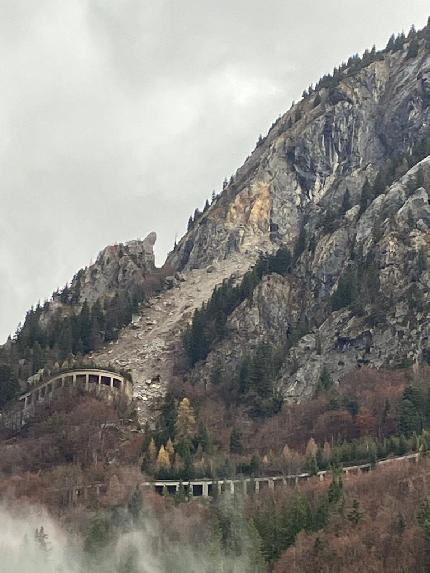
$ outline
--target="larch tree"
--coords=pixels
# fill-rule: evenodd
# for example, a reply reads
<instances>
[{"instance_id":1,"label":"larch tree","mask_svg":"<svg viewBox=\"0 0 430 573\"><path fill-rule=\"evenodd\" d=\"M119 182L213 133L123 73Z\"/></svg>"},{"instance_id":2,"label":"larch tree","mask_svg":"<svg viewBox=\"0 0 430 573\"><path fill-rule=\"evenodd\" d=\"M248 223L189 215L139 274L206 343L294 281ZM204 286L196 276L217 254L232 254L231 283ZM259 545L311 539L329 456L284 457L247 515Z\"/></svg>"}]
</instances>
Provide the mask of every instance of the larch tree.
<instances>
[{"instance_id":1,"label":"larch tree","mask_svg":"<svg viewBox=\"0 0 430 573\"><path fill-rule=\"evenodd\" d=\"M181 442L186 442L190 440L195 436L196 430L196 421L194 411L190 403L189 399L185 397L180 401L178 408L175 429L176 440L179 444Z\"/></svg>"},{"instance_id":2,"label":"larch tree","mask_svg":"<svg viewBox=\"0 0 430 573\"><path fill-rule=\"evenodd\" d=\"M167 469L170 468L171 464L169 454L166 450L163 445L160 448L157 458L157 465L159 468L163 468Z\"/></svg>"}]
</instances>

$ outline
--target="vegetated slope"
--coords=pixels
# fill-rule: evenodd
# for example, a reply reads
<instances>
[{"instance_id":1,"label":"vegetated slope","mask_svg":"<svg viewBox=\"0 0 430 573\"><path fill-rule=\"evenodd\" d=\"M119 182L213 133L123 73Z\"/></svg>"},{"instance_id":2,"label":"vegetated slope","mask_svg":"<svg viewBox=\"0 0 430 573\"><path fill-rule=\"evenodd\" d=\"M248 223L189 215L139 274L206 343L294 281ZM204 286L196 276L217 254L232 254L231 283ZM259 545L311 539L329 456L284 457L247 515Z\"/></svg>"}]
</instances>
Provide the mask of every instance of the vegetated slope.
<instances>
[{"instance_id":1,"label":"vegetated slope","mask_svg":"<svg viewBox=\"0 0 430 573\"><path fill-rule=\"evenodd\" d=\"M254 252L274 252L281 246L290 248L291 266L279 275L267 274L241 304L229 310L223 334L211 337L204 361L194 367L193 380L210 380L212 372L221 361L227 373L237 371L245 354L254 354L261 343L277 346L282 354L275 385L285 399L298 400L311 396L324 367L336 381L354 367L364 365L398 367L427 361L429 349L428 317L430 276L428 270L430 210L429 203L430 169L430 53L427 28L412 45L412 38L396 51L387 50L372 62L355 71L343 70L330 86L308 95L275 123L269 133L211 206L195 220L190 230L169 258L169 264L178 269L198 268L238 252L245 258Z\"/></svg>"},{"instance_id":2,"label":"vegetated slope","mask_svg":"<svg viewBox=\"0 0 430 573\"><path fill-rule=\"evenodd\" d=\"M133 313L137 311L139 305L160 288L162 274L155 266L153 248L156 238L155 233L151 233L143 240L138 240L106 247L98 256L95 262L88 267L81 269L63 289L55 292L50 300L31 309L27 314L23 325L18 327L16 335L0 348L0 362L6 363L22 383L43 368L50 370L55 366L80 355L84 355L117 338L122 328L131 322Z\"/></svg>"},{"instance_id":3,"label":"vegetated slope","mask_svg":"<svg viewBox=\"0 0 430 573\"><path fill-rule=\"evenodd\" d=\"M204 298L175 278L167 284L180 292L174 295L167 290L140 310L143 324L158 307L165 309L172 296L182 309L181 297L192 297L191 310L209 298L211 289L235 272L237 282L261 254L289 248L292 264L277 277L266 272L241 303L223 311L223 331L208 341L204 365L198 363L190 379L208 381L219 358L230 373L237 371L246 353L252 355L264 341L277 348L276 387L284 398L298 400L311 395L325 366L335 380L357 365L393 366L426 360L428 339L426 329L428 280L427 261L429 165L425 158L429 152L430 56L430 27L398 39L381 52L371 51L351 59L304 94L304 98L273 124L267 136L260 139L255 150L217 197L190 221L188 232L169 256L163 274L181 272L185 278L192 269L198 274ZM145 251L134 250L126 254L127 267L120 266L113 282L110 277L111 256L105 252L100 268L89 269L49 305L60 304L59 321L46 321L42 308L35 311L17 336L17 344L9 344L9 361L20 362L21 378L52 360L95 350L103 361L118 360L138 372L139 393L145 380L158 376L160 370L166 383L172 374L172 353L181 358L182 331L187 323L186 313L169 323L169 329L148 329L141 341L144 348L167 346L170 350L139 360L134 349L128 364L127 349L131 327L121 333L142 298L130 296L137 281L126 278L138 268L150 282L154 279L152 262ZM119 290L121 294L99 309L100 296ZM82 319L63 328L74 304ZM103 344L119 337L119 348L108 348ZM51 330L45 322L59 327Z\"/></svg>"}]
</instances>

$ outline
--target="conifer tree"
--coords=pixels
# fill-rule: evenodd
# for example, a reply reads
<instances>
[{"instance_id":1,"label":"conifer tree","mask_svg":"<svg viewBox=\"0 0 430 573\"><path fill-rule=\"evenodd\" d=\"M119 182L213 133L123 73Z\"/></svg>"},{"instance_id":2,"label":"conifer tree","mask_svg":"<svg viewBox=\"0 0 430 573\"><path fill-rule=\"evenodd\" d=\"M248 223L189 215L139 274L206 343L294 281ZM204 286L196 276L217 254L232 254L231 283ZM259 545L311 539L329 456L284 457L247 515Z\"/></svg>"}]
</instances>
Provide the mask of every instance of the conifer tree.
<instances>
[{"instance_id":1,"label":"conifer tree","mask_svg":"<svg viewBox=\"0 0 430 573\"><path fill-rule=\"evenodd\" d=\"M415 58L418 54L419 48L419 44L418 40L415 36L410 42L407 54L407 58Z\"/></svg>"},{"instance_id":2,"label":"conifer tree","mask_svg":"<svg viewBox=\"0 0 430 573\"><path fill-rule=\"evenodd\" d=\"M363 513L360 509L359 500L355 499L354 498L352 508L347 517L348 517L349 521L356 525L363 519Z\"/></svg>"},{"instance_id":3,"label":"conifer tree","mask_svg":"<svg viewBox=\"0 0 430 573\"><path fill-rule=\"evenodd\" d=\"M235 427L232 431L230 437L230 452L235 454L239 454L243 452L243 448L241 440L242 438L241 432Z\"/></svg>"},{"instance_id":4,"label":"conifer tree","mask_svg":"<svg viewBox=\"0 0 430 573\"><path fill-rule=\"evenodd\" d=\"M161 445L157 458L157 467L161 469L169 469L171 465L169 454L166 450L163 445Z\"/></svg>"},{"instance_id":5,"label":"conifer tree","mask_svg":"<svg viewBox=\"0 0 430 573\"><path fill-rule=\"evenodd\" d=\"M177 442L188 442L195 436L196 430L196 421L193 409L188 398L184 397L179 403L175 427L175 436Z\"/></svg>"},{"instance_id":6,"label":"conifer tree","mask_svg":"<svg viewBox=\"0 0 430 573\"><path fill-rule=\"evenodd\" d=\"M170 460L174 460L173 459L175 452L173 444L171 439L169 438L166 444L165 449L169 456Z\"/></svg>"},{"instance_id":7,"label":"conifer tree","mask_svg":"<svg viewBox=\"0 0 430 573\"><path fill-rule=\"evenodd\" d=\"M9 401L15 398L19 390L19 384L16 376L12 369L9 365L5 364L0 364L0 408Z\"/></svg>"}]
</instances>

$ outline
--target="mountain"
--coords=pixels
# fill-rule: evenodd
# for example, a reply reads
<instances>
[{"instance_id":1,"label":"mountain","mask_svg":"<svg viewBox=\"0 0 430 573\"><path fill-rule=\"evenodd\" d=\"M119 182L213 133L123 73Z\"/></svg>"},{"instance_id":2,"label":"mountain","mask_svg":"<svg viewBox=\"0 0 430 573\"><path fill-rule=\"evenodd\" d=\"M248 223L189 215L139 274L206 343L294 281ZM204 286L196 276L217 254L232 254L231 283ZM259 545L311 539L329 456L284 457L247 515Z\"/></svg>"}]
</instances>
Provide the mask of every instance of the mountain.
<instances>
[{"instance_id":1,"label":"mountain","mask_svg":"<svg viewBox=\"0 0 430 573\"><path fill-rule=\"evenodd\" d=\"M257 252L271 252L285 244L295 256L287 276L268 274L247 300L229 315L227 323L228 334L214 343L204 364L198 364L195 378L208 377L217 360L222 360L228 370L235 369L241 357L263 340L288 347L284 353L276 384L286 398L299 400L312 395L324 368L336 381L351 369L364 365L398 367L426 361L429 356L429 275L428 270L430 209L428 192L430 183L430 67L429 32L427 28L416 42L412 37L399 48L378 53L335 73L326 86L312 92L280 118L208 210L203 213L169 258L169 265L178 270L198 269L238 254L247 261ZM299 338L288 345L288 336L293 330L300 331Z\"/></svg>"},{"instance_id":2,"label":"mountain","mask_svg":"<svg viewBox=\"0 0 430 573\"><path fill-rule=\"evenodd\" d=\"M304 93L303 99L280 117L223 189L205 209L190 220L188 232L173 249L160 273L155 268L152 250L155 234L146 239L104 249L94 265L78 273L70 285L24 324L16 343L22 357L38 343L46 353L36 366L43 366L61 336L61 319L103 302L95 343L84 343L80 329L60 357L64 359L71 352L92 352L91 358L102 363L115 363L133 372L142 421L148 417L155 398L160 398L177 379L210 383L221 361L228 374L236 376L245 358L252 358L261 346L267 343L277 355L276 367L271 374L274 389L283 399L297 401L312 396L323 374L337 382L349 371L363 365L394 368L427 362L430 354L428 324L430 274L428 270L430 209L428 193L430 182L430 27L394 40L382 51L366 51L362 57L353 57ZM242 278L266 257L273 256L282 248L292 256L281 272L261 271L248 293L227 306L215 298L214 288L229 280L226 292L239 293ZM210 321L207 312L192 314L211 298L212 310L220 313L221 331L203 325L204 352L195 359L183 340L201 319ZM112 312L107 302L117 296L128 297L125 310L110 329L106 325ZM164 280L162 292L151 297L155 282ZM44 332L54 321L58 330L46 337ZM148 281L152 286L146 294L141 291ZM129 323L140 305L139 318Z\"/></svg>"},{"instance_id":3,"label":"mountain","mask_svg":"<svg viewBox=\"0 0 430 573\"><path fill-rule=\"evenodd\" d=\"M0 426L0 481L4 498L17 501L45 505L71 532L74 565L83 546L83 571L109 569L135 571L159 560L162 571L217 570L218 566L247 571L429 571L430 539L429 467L430 435L430 21L425 29L391 37L385 50L354 56L305 92L301 101L279 118L219 194L189 219L188 230L158 270L152 249L157 235L107 248L46 303L30 310L23 325L0 351L0 422L23 413L14 397L29 382L38 385L42 376L47 386L36 388L22 427ZM53 371L82 364L129 373L134 381L134 401L115 400L108 387L112 377L86 372L65 373L60 385L49 379ZM48 520L50 538L39 521L33 543L55 559L60 537ZM99 382L107 393L89 394L90 380ZM225 490L230 483L235 492L248 491L247 503ZM211 497L189 503L189 494L210 493ZM141 488L156 485L163 496ZM30 537L22 542L33 553Z\"/></svg>"}]
</instances>

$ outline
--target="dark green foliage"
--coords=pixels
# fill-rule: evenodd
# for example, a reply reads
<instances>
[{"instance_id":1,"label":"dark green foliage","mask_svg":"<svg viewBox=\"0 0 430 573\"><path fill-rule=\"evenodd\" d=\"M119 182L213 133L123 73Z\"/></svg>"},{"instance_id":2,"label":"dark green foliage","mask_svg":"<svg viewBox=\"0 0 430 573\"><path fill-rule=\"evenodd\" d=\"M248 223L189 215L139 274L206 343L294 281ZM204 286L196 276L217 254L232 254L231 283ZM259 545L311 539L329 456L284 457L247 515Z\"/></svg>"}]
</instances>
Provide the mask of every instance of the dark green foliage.
<instances>
[{"instance_id":1,"label":"dark green foliage","mask_svg":"<svg viewBox=\"0 0 430 573\"><path fill-rule=\"evenodd\" d=\"M138 484L134 489L131 495L128 505L128 511L135 521L138 519L141 513L143 505L143 496Z\"/></svg>"},{"instance_id":2,"label":"dark green foliage","mask_svg":"<svg viewBox=\"0 0 430 573\"><path fill-rule=\"evenodd\" d=\"M251 407L251 413L257 416L268 416L278 412L282 404L282 399L275 394L274 387L274 383L282 363L282 352L276 350L269 344L262 342L258 346L255 352L252 356L247 355L243 358L238 370L238 374L236 380L236 384L240 395L246 397L246 403Z\"/></svg>"},{"instance_id":3,"label":"dark green foliage","mask_svg":"<svg viewBox=\"0 0 430 573\"><path fill-rule=\"evenodd\" d=\"M255 288L264 276L271 273L285 274L289 272L291 264L291 255L286 247L282 247L273 255L261 256L255 266L244 275L240 284L236 286L231 279L225 280L221 286L215 289L208 303L195 311L191 325L184 334L184 344L191 366L206 358L215 342L223 338L226 334L226 326L228 317L241 303L250 298Z\"/></svg>"},{"instance_id":4,"label":"dark green foliage","mask_svg":"<svg viewBox=\"0 0 430 573\"><path fill-rule=\"evenodd\" d=\"M84 551L92 557L95 557L109 545L113 538L113 532L111 520L105 515L99 514L93 518L85 537L84 542Z\"/></svg>"},{"instance_id":5,"label":"dark green foliage","mask_svg":"<svg viewBox=\"0 0 430 573\"><path fill-rule=\"evenodd\" d=\"M378 300L380 289L379 272L374 262L368 260L364 261L360 260L350 267L340 276L337 287L331 298L331 305L333 310L337 310L350 306L355 314L361 314L362 308L367 304L374 304L381 301Z\"/></svg>"},{"instance_id":6,"label":"dark green foliage","mask_svg":"<svg viewBox=\"0 0 430 573\"><path fill-rule=\"evenodd\" d=\"M198 426L197 437L197 444L201 446L203 452L208 453L210 449L209 436L207 428L205 424L201 421L200 421Z\"/></svg>"},{"instance_id":7,"label":"dark green foliage","mask_svg":"<svg viewBox=\"0 0 430 573\"><path fill-rule=\"evenodd\" d=\"M398 425L400 434L406 436L410 436L414 433L418 433L422 432L425 413L425 402L424 397L419 390L409 385L404 391L400 405L399 420Z\"/></svg>"},{"instance_id":8,"label":"dark green foliage","mask_svg":"<svg viewBox=\"0 0 430 573\"><path fill-rule=\"evenodd\" d=\"M276 273L281 275L285 275L289 273L291 269L292 259L289 249L285 247L281 247L273 256L268 257L267 262L267 273Z\"/></svg>"},{"instance_id":9,"label":"dark green foliage","mask_svg":"<svg viewBox=\"0 0 430 573\"><path fill-rule=\"evenodd\" d=\"M175 425L177 417L177 406L175 398L173 394L170 391L166 396L163 405L162 411L158 421L157 435L156 442L158 447L162 444L166 444L170 437L173 443L175 439Z\"/></svg>"},{"instance_id":10,"label":"dark green foliage","mask_svg":"<svg viewBox=\"0 0 430 573\"><path fill-rule=\"evenodd\" d=\"M426 251L422 248L418 251L417 260L417 268L419 273L421 273L427 270L427 258L425 252Z\"/></svg>"},{"instance_id":11,"label":"dark green foliage","mask_svg":"<svg viewBox=\"0 0 430 573\"><path fill-rule=\"evenodd\" d=\"M50 313L48 321L44 320L49 307L47 302L43 307L39 304L28 311L23 326L18 329L5 354L5 359L22 381L46 366L52 367L56 362L60 363L72 356L82 355L97 349L104 343L118 339L119 330L131 322L133 312L137 311L139 304L147 297L143 285L136 285L128 290L117 293L113 298L106 299L103 305L99 299L91 307L86 300L78 307L82 270L73 278L73 291L67 285L63 291L53 296L71 307L66 311L62 308ZM24 366L18 364L23 358Z\"/></svg>"},{"instance_id":12,"label":"dark green foliage","mask_svg":"<svg viewBox=\"0 0 430 573\"><path fill-rule=\"evenodd\" d=\"M332 378L331 377L329 372L326 367L324 367L319 379L317 386L317 393L323 393L329 391L332 387L334 383Z\"/></svg>"},{"instance_id":13,"label":"dark green foliage","mask_svg":"<svg viewBox=\"0 0 430 573\"><path fill-rule=\"evenodd\" d=\"M342 504L344 497L342 478L342 471L336 471L336 467L332 471L332 480L329 487L327 497L328 495L328 502L334 506L338 506Z\"/></svg>"},{"instance_id":14,"label":"dark green foliage","mask_svg":"<svg viewBox=\"0 0 430 573\"><path fill-rule=\"evenodd\" d=\"M407 58L414 58L418 55L419 43L417 38L416 35L410 39L409 46L407 54Z\"/></svg>"},{"instance_id":15,"label":"dark green foliage","mask_svg":"<svg viewBox=\"0 0 430 573\"><path fill-rule=\"evenodd\" d=\"M243 446L241 441L242 437L241 433L237 428L233 428L233 429L230 436L230 452L234 454L239 454L243 452Z\"/></svg>"},{"instance_id":16,"label":"dark green foliage","mask_svg":"<svg viewBox=\"0 0 430 573\"><path fill-rule=\"evenodd\" d=\"M335 231L336 229L337 224L337 220L335 212L331 209L327 209L324 215L322 222L322 226L325 232L327 233L331 233Z\"/></svg>"},{"instance_id":17,"label":"dark green foliage","mask_svg":"<svg viewBox=\"0 0 430 573\"><path fill-rule=\"evenodd\" d=\"M351 511L348 513L347 517L349 521L355 525L358 525L361 520L363 519L364 513L360 510L360 506L358 500L354 498Z\"/></svg>"},{"instance_id":18,"label":"dark green foliage","mask_svg":"<svg viewBox=\"0 0 430 573\"><path fill-rule=\"evenodd\" d=\"M327 493L319 496L311 503L309 498L302 493L295 493L285 498L282 503L277 503L275 498L266 498L265 503L258 506L254 514L254 523L262 542L261 551L267 562L272 565L287 548L294 544L297 536L301 531L316 532L324 528L327 524L331 513L342 510L344 497L341 479L339 473L333 472L333 480ZM352 518L358 522L363 517L358 505L353 505L353 511Z\"/></svg>"},{"instance_id":19,"label":"dark green foliage","mask_svg":"<svg viewBox=\"0 0 430 573\"><path fill-rule=\"evenodd\" d=\"M356 298L357 277L355 269L348 269L339 279L337 287L331 298L331 305L334 311L349 306Z\"/></svg>"},{"instance_id":20,"label":"dark green foliage","mask_svg":"<svg viewBox=\"0 0 430 573\"><path fill-rule=\"evenodd\" d=\"M306 461L306 470L309 474L314 476L318 474L319 468L318 463L315 455L309 455Z\"/></svg>"},{"instance_id":21,"label":"dark green foliage","mask_svg":"<svg viewBox=\"0 0 430 573\"><path fill-rule=\"evenodd\" d=\"M362 214L376 197L384 193L386 189L396 180L403 176L408 170L430 154L430 140L426 139L422 139L413 145L411 149L406 152L398 154L387 161L377 174L372 184L366 179L362 189L360 204L360 214ZM420 174L417 175L416 188L422 185L422 180L420 180Z\"/></svg>"},{"instance_id":22,"label":"dark green foliage","mask_svg":"<svg viewBox=\"0 0 430 573\"><path fill-rule=\"evenodd\" d=\"M11 400L16 396L19 391L19 385L16 376L13 371L8 365L4 364L0 364L0 407L3 407L5 403Z\"/></svg>"}]
</instances>

